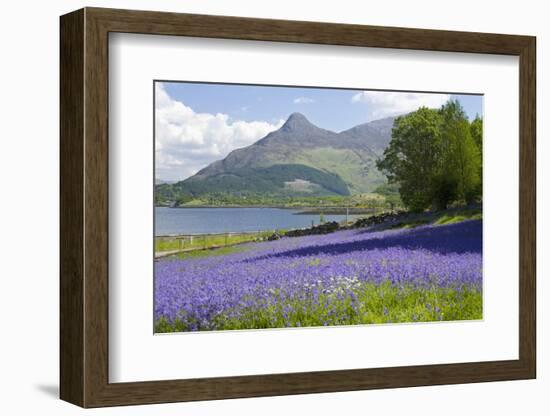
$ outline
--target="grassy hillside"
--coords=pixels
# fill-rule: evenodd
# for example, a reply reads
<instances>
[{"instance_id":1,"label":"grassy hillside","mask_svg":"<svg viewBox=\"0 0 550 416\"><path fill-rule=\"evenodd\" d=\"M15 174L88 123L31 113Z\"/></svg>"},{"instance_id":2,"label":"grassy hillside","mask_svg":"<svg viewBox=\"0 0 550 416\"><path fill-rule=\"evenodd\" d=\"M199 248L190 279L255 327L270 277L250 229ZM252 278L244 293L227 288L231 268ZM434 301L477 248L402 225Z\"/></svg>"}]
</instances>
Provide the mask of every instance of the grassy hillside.
<instances>
[{"instance_id":1,"label":"grassy hillside","mask_svg":"<svg viewBox=\"0 0 550 416\"><path fill-rule=\"evenodd\" d=\"M328 147L322 147L307 151L297 152L291 158L293 163L302 164L333 173L339 176L348 188L351 194L356 194L372 192L378 186L386 183L385 177L381 172L376 169L375 160L369 151L358 149L336 149Z\"/></svg>"},{"instance_id":2,"label":"grassy hillside","mask_svg":"<svg viewBox=\"0 0 550 416\"><path fill-rule=\"evenodd\" d=\"M186 181L172 185L164 185L157 187L157 194L168 199L175 199L182 194L193 196L198 196L209 193L238 193L243 189L252 194L291 195L350 195L349 190L345 182L336 174L319 170L305 165L293 164L275 165L269 167L247 168L238 169L228 173L222 173L204 178L191 178Z\"/></svg>"}]
</instances>

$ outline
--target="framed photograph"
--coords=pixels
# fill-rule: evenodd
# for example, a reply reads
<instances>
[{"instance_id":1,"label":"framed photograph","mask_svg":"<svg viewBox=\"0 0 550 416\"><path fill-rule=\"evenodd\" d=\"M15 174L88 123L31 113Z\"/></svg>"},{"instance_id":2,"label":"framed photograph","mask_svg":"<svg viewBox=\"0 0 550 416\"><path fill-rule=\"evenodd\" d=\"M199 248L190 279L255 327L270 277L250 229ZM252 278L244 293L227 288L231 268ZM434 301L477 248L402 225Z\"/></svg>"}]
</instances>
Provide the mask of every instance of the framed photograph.
<instances>
[{"instance_id":1,"label":"framed photograph","mask_svg":"<svg viewBox=\"0 0 550 416\"><path fill-rule=\"evenodd\" d=\"M91 8L61 16L61 139L60 398L83 407L92 407L528 379L536 377L535 288L535 113L535 37Z\"/></svg>"}]
</instances>

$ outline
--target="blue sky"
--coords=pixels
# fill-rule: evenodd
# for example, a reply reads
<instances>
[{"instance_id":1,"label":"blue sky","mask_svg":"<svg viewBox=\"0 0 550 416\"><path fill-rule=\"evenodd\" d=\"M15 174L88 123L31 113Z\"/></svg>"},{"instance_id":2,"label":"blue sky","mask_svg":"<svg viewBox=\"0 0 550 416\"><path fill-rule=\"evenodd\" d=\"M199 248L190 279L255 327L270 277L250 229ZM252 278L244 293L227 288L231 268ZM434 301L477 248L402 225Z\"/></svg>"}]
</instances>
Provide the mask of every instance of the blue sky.
<instances>
[{"instance_id":1,"label":"blue sky","mask_svg":"<svg viewBox=\"0 0 550 416\"><path fill-rule=\"evenodd\" d=\"M482 115L482 95L470 95L335 89L259 86L174 82L155 82L156 103L155 114L156 140L156 179L174 181L185 179L216 160L222 159L232 150L250 145L278 127L294 112L301 112L313 123L320 127L338 132L372 120L407 113L423 106L438 108L449 99L458 99L469 118L473 119L477 114Z\"/></svg>"},{"instance_id":2,"label":"blue sky","mask_svg":"<svg viewBox=\"0 0 550 416\"><path fill-rule=\"evenodd\" d=\"M167 92L173 99L183 102L197 112L212 113L224 113L235 119L247 121L255 121L259 120L271 122L286 118L293 112L297 111L302 113L313 123L321 127L335 131L341 131L373 119L369 114L369 106L356 102L352 102L352 98L362 91L358 90L257 86L222 84L189 83L171 82L163 83ZM460 101L469 118L473 119L478 114L482 115L482 97L478 95L451 95L452 98Z\"/></svg>"}]
</instances>

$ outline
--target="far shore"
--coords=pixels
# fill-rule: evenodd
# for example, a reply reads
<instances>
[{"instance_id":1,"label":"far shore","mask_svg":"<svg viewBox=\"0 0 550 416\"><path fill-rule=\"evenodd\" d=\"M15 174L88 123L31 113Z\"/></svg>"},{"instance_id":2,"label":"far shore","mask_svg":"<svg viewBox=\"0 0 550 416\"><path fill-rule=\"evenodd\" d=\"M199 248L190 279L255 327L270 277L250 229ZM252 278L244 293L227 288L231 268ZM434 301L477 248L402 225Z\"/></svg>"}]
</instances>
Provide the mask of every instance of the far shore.
<instances>
[{"instance_id":1,"label":"far shore","mask_svg":"<svg viewBox=\"0 0 550 416\"><path fill-rule=\"evenodd\" d=\"M281 205L206 205L200 204L202 205L191 205L175 206L159 205L155 205L155 208L172 208L181 209L202 208L277 208L292 209L296 207ZM298 207L301 208L303 207Z\"/></svg>"},{"instance_id":2,"label":"far shore","mask_svg":"<svg viewBox=\"0 0 550 416\"><path fill-rule=\"evenodd\" d=\"M206 208L269 208L286 209L300 211L296 214L301 215L321 214L330 215L344 215L347 213L351 215L370 214L374 213L378 208L366 207L356 207L334 206L301 206L279 205L222 205L224 206L216 205L198 205L174 206L156 205L155 208L168 208L183 209Z\"/></svg>"}]
</instances>

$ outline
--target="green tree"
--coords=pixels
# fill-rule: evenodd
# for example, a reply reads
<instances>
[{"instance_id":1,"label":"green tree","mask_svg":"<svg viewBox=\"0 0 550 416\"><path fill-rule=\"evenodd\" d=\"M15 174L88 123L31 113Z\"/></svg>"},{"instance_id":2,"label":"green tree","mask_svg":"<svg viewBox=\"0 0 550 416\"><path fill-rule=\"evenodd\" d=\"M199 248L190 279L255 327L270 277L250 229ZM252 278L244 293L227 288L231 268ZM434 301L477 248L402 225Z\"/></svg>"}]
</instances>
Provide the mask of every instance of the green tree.
<instances>
[{"instance_id":1,"label":"green tree","mask_svg":"<svg viewBox=\"0 0 550 416\"><path fill-rule=\"evenodd\" d=\"M390 184L397 184L402 203L411 210L423 210L430 207L444 209L452 202L473 202L481 196L481 153L478 146L481 142L480 134L482 130L481 119L477 120L470 124L466 115L458 101L450 100L438 110L423 108L396 119L392 132L392 139L382 158L377 163L377 167L386 174Z\"/></svg>"},{"instance_id":2,"label":"green tree","mask_svg":"<svg viewBox=\"0 0 550 416\"><path fill-rule=\"evenodd\" d=\"M396 118L392 131L392 139L382 158L377 163L377 167L385 173L390 183L398 183L401 199L406 206L415 211L423 210L432 205L436 185L434 180L439 172L441 164L441 114L436 110L423 107L418 110L407 115Z\"/></svg>"},{"instance_id":3,"label":"green tree","mask_svg":"<svg viewBox=\"0 0 550 416\"><path fill-rule=\"evenodd\" d=\"M471 133L471 126L459 102L455 100L449 100L440 110L442 118L441 133L442 157L442 168L439 174L442 181L448 188L452 198L462 202L472 203L477 198L481 180L480 174L481 164L481 157L476 143Z\"/></svg>"},{"instance_id":4,"label":"green tree","mask_svg":"<svg viewBox=\"0 0 550 416\"><path fill-rule=\"evenodd\" d=\"M191 196L184 194L179 194L177 200L176 198L175 204L176 206L180 206L185 204L193 199Z\"/></svg>"},{"instance_id":5,"label":"green tree","mask_svg":"<svg viewBox=\"0 0 550 416\"><path fill-rule=\"evenodd\" d=\"M477 115L470 125L470 132L473 139L479 151L481 157L482 157L483 145L483 120Z\"/></svg>"},{"instance_id":6,"label":"green tree","mask_svg":"<svg viewBox=\"0 0 550 416\"><path fill-rule=\"evenodd\" d=\"M480 179L478 188L476 192L476 197L481 199L482 193L482 184L483 172L482 168L483 152L483 120L477 114L476 117L472 122L470 126L470 131L473 139L478 149L479 155L479 177Z\"/></svg>"}]
</instances>

